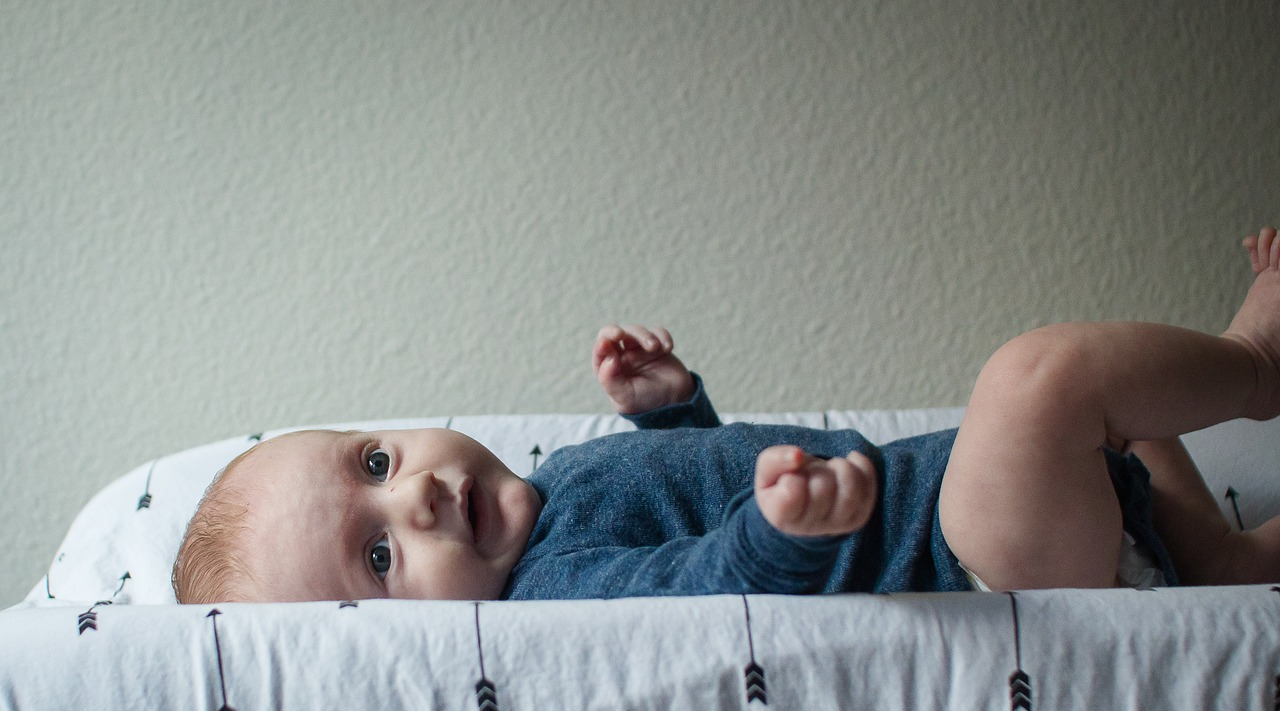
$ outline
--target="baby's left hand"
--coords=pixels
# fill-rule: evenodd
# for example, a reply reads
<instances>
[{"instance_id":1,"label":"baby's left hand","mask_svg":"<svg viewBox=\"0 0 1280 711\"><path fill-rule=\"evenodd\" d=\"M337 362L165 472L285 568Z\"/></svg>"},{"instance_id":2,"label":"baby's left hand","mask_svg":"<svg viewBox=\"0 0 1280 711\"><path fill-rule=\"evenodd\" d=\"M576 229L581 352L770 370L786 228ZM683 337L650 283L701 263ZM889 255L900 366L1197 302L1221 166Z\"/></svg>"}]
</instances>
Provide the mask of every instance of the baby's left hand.
<instances>
[{"instance_id":1,"label":"baby's left hand","mask_svg":"<svg viewBox=\"0 0 1280 711\"><path fill-rule=\"evenodd\" d=\"M864 455L855 451L844 457L827 460L812 456L795 446L781 445L767 448L757 457L755 485L757 503L768 522L781 532L798 536L822 536L845 535L858 531L868 522L874 509L877 493L877 474L873 463Z\"/></svg>"},{"instance_id":2,"label":"baby's left hand","mask_svg":"<svg viewBox=\"0 0 1280 711\"><path fill-rule=\"evenodd\" d=\"M691 373L673 353L674 345L670 333L664 328L651 329L636 325L621 326L609 325L599 331L593 350L593 366L598 379L617 412L624 414L636 414L653 410L669 404L687 401L694 394L695 384Z\"/></svg>"}]
</instances>

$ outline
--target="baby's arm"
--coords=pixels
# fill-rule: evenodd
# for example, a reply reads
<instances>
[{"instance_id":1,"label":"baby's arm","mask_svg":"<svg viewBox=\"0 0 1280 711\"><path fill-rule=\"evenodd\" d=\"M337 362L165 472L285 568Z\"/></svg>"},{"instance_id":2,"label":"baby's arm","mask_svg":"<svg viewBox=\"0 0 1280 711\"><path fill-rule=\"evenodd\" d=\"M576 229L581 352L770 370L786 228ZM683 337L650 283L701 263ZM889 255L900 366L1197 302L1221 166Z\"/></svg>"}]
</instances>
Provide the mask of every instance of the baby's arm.
<instances>
[{"instance_id":1,"label":"baby's arm","mask_svg":"<svg viewBox=\"0 0 1280 711\"><path fill-rule=\"evenodd\" d=\"M688 401L694 393L695 383L692 374L673 353L674 346L671 334L664 328L651 329L636 325L621 326L611 325L599 330L593 350L593 368L600 383L619 414L629 415L651 411L671 404Z\"/></svg>"},{"instance_id":2,"label":"baby's arm","mask_svg":"<svg viewBox=\"0 0 1280 711\"><path fill-rule=\"evenodd\" d=\"M843 458L823 459L805 453L799 447L782 445L768 448L758 456L756 465L755 492L758 506L768 522L780 532L797 536L827 536L846 535L859 530L867 523L874 509L877 493L877 473L870 459L856 451Z\"/></svg>"}]
</instances>

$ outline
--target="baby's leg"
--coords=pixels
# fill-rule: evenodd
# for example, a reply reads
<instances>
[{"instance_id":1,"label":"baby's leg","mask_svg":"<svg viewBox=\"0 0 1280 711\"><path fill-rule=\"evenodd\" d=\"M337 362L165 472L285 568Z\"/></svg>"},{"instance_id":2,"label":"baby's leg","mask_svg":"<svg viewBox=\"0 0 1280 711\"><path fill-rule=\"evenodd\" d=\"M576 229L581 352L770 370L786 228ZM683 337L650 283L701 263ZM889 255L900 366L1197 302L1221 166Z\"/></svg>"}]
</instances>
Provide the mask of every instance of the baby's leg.
<instances>
[{"instance_id":1,"label":"baby's leg","mask_svg":"<svg viewBox=\"0 0 1280 711\"><path fill-rule=\"evenodd\" d=\"M961 562L995 589L1112 586L1121 547L1121 513L1106 470L1102 448L1108 441L1165 439L1240 416L1264 419L1280 414L1280 246L1272 229L1246 241L1258 275L1229 330L1220 337L1157 324L1129 323L1063 324L1030 332L1006 344L987 362L975 386L942 486L940 512L944 535Z\"/></svg>"},{"instance_id":2,"label":"baby's leg","mask_svg":"<svg viewBox=\"0 0 1280 711\"><path fill-rule=\"evenodd\" d=\"M1154 524L1173 562L1181 583L1191 585L1264 583L1280 581L1280 517L1249 531L1236 531L1224 516L1187 451L1177 439L1134 442L1131 449L1145 464L1151 475L1152 503Z\"/></svg>"},{"instance_id":3,"label":"baby's leg","mask_svg":"<svg viewBox=\"0 0 1280 711\"><path fill-rule=\"evenodd\" d=\"M1133 442L1130 450L1146 465L1151 477L1152 513L1153 522L1172 560L1181 584L1196 585L1221 582L1226 549L1236 535L1205 484L1198 469L1179 439L1171 439Z\"/></svg>"}]
</instances>

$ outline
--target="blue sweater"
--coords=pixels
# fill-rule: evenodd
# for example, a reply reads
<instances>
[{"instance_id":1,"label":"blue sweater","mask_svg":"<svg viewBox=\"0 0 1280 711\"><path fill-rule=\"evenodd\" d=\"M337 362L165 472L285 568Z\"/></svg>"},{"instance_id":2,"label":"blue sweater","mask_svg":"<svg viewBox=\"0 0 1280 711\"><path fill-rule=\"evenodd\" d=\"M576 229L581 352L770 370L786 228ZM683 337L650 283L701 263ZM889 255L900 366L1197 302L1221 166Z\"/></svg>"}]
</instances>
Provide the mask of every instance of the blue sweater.
<instances>
[{"instance_id":1,"label":"blue sweater","mask_svg":"<svg viewBox=\"0 0 1280 711\"><path fill-rule=\"evenodd\" d=\"M528 478L545 505L502 597L512 599L552 599L741 593L887 592L967 590L971 587L942 537L937 510L938 492L955 434L954 429L876 447L853 430L828 431L792 426L736 424L721 426L700 381L693 400L631 418L640 429L557 450ZM856 449L872 459L880 475L880 501L868 524L854 535L834 537L796 537L779 532L766 521L754 500L753 485L756 457L766 447L792 443L817 456L838 457Z\"/></svg>"}]
</instances>

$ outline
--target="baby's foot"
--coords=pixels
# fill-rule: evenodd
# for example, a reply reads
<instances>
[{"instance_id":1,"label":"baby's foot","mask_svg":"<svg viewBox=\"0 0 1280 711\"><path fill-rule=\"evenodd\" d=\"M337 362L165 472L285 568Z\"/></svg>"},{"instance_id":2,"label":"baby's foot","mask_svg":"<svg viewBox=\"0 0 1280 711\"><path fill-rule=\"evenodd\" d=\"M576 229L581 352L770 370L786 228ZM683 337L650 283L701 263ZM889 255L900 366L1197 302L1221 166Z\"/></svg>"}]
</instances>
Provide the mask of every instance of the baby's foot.
<instances>
[{"instance_id":1,"label":"baby's foot","mask_svg":"<svg viewBox=\"0 0 1280 711\"><path fill-rule=\"evenodd\" d=\"M1224 335L1245 345L1253 355L1259 374L1259 396L1254 412L1250 416L1256 419L1269 419L1280 414L1280 242L1275 228L1265 227L1256 235L1251 235L1243 241L1256 276L1244 301Z\"/></svg>"},{"instance_id":2,"label":"baby's foot","mask_svg":"<svg viewBox=\"0 0 1280 711\"><path fill-rule=\"evenodd\" d=\"M1241 532L1233 531L1223 541L1222 563L1216 578L1209 579L1207 584L1228 585L1239 585L1280 583L1280 517L1274 517L1258 527Z\"/></svg>"}]
</instances>

